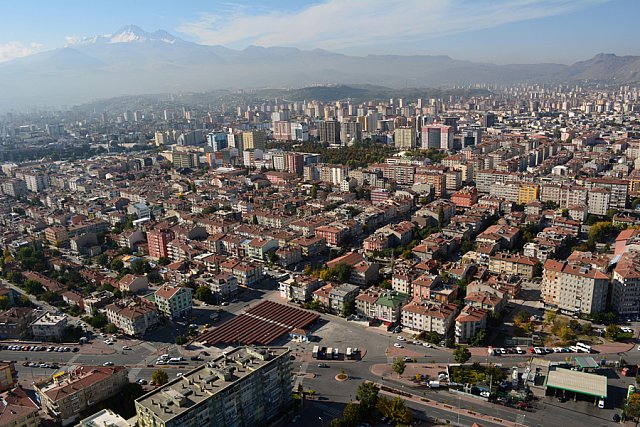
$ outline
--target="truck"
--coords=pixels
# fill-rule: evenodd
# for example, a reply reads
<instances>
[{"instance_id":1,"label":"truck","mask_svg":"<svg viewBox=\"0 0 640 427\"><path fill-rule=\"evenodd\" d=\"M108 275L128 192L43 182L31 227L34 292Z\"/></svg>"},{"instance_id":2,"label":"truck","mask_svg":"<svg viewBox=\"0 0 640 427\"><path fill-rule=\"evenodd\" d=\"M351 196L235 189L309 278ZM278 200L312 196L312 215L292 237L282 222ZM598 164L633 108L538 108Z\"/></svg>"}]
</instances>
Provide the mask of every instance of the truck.
<instances>
[{"instance_id":1,"label":"truck","mask_svg":"<svg viewBox=\"0 0 640 427\"><path fill-rule=\"evenodd\" d=\"M428 385L430 389L431 388L439 388L440 386L440 381L429 381Z\"/></svg>"},{"instance_id":2,"label":"truck","mask_svg":"<svg viewBox=\"0 0 640 427\"><path fill-rule=\"evenodd\" d=\"M313 358L315 358L317 359L319 355L319 346L317 345L316 344L313 348L312 354Z\"/></svg>"}]
</instances>

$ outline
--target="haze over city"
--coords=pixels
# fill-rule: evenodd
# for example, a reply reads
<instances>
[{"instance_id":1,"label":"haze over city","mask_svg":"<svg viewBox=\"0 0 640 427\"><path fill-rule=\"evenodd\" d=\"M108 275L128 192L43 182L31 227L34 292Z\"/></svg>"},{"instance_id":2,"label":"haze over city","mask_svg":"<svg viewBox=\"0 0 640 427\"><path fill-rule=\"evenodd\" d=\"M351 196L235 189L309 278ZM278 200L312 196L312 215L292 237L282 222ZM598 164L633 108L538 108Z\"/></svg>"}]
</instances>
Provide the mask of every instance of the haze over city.
<instances>
[{"instance_id":1,"label":"haze over city","mask_svg":"<svg viewBox=\"0 0 640 427\"><path fill-rule=\"evenodd\" d=\"M637 24L640 2L628 0L474 0L90 1L47 2L28 0L3 3L0 37L0 426L15 427L258 427L426 427L452 425L459 427L634 426L640 422L640 59Z\"/></svg>"}]
</instances>

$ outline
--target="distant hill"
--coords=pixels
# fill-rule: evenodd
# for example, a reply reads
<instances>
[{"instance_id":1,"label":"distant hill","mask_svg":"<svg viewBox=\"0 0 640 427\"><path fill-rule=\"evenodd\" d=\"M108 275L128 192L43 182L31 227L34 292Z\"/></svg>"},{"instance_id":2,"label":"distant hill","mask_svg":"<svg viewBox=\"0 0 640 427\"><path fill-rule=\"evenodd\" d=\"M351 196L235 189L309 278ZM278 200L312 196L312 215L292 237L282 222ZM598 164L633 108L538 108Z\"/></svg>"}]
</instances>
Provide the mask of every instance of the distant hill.
<instances>
[{"instance_id":1,"label":"distant hill","mask_svg":"<svg viewBox=\"0 0 640 427\"><path fill-rule=\"evenodd\" d=\"M220 46L207 46L185 41L162 30L149 33L131 24L113 34L85 38L63 48L37 54L0 64L0 109L15 106L52 104L73 104L101 98L132 94L203 91L219 89L279 87L305 87L288 93L289 99L336 99L335 92L340 85L349 85L339 89L343 97L359 98L376 93L382 96L386 91L371 88L376 86L395 89L477 83L556 82L569 82L587 79L626 82L640 80L640 57L599 54L593 58L570 65L554 64L521 64L499 65L458 60L445 56L419 55L407 56L387 55L349 56L318 49L306 51L294 48L250 46L240 51Z\"/></svg>"}]
</instances>

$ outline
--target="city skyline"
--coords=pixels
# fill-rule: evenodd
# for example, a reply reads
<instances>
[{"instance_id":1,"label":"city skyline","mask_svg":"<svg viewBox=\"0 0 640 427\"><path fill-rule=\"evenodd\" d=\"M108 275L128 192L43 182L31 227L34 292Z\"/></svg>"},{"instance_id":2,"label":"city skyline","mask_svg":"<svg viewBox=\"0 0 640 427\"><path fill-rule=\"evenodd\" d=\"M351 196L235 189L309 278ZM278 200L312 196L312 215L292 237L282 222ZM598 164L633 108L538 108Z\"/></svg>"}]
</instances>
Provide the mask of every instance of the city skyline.
<instances>
[{"instance_id":1,"label":"city skyline","mask_svg":"<svg viewBox=\"0 0 640 427\"><path fill-rule=\"evenodd\" d=\"M551 62L567 64L588 58L600 52L630 55L639 53L634 43L636 31L632 21L640 10L640 4L627 0L604 0L570 1L563 0L521 1L508 0L471 2L463 0L404 1L401 7L393 3L378 1L340 3L334 0L316 2L211 2L207 4L199 2L163 3L160 8L147 2L139 2L132 5L122 2L94 3L89 10L78 2L67 2L53 6L30 1L5 5L6 29L0 40L0 63L39 52L76 44L83 38L112 33L128 24L138 25L148 31L165 30L185 40L206 45L222 45L237 50L253 45L269 47L283 46L309 50L318 48L356 56L376 54L423 55L447 55L457 59L497 63L522 63ZM320 21L322 25L308 25Z\"/></svg>"}]
</instances>

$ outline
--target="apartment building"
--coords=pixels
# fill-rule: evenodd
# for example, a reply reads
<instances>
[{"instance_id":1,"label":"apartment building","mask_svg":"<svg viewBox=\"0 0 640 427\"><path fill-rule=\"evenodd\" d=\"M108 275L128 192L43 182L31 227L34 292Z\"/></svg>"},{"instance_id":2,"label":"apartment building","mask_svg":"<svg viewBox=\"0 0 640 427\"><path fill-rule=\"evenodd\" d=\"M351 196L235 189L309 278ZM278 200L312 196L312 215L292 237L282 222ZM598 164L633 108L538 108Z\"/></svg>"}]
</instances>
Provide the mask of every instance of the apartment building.
<instances>
[{"instance_id":1,"label":"apartment building","mask_svg":"<svg viewBox=\"0 0 640 427\"><path fill-rule=\"evenodd\" d=\"M453 327L458 310L457 306L450 304L437 304L426 302L419 302L414 300L402 308L401 315L402 326L416 333L425 332L435 332L445 337Z\"/></svg>"},{"instance_id":2,"label":"apartment building","mask_svg":"<svg viewBox=\"0 0 640 427\"><path fill-rule=\"evenodd\" d=\"M31 331L34 338L43 341L55 341L59 342L63 338L64 332L67 326L67 315L58 315L48 312L46 312L31 324Z\"/></svg>"},{"instance_id":3,"label":"apartment building","mask_svg":"<svg viewBox=\"0 0 640 427\"><path fill-rule=\"evenodd\" d=\"M394 143L396 148L406 150L410 150L416 147L416 132L414 127L399 127L394 130Z\"/></svg>"},{"instance_id":4,"label":"apartment building","mask_svg":"<svg viewBox=\"0 0 640 427\"><path fill-rule=\"evenodd\" d=\"M584 263L569 261L563 261L547 260L544 265L543 278L541 288L541 297L545 306L559 309L566 313L573 314L578 313L593 314L605 310L609 281L609 277L598 269Z\"/></svg>"},{"instance_id":5,"label":"apartment building","mask_svg":"<svg viewBox=\"0 0 640 427\"><path fill-rule=\"evenodd\" d=\"M157 229L147 232L147 237L149 256L151 259L169 258L168 243L175 239L175 234L169 229Z\"/></svg>"},{"instance_id":6,"label":"apartment building","mask_svg":"<svg viewBox=\"0 0 640 427\"><path fill-rule=\"evenodd\" d=\"M610 178L588 178L586 181L586 187L590 190L598 188L601 189L609 190L610 194L610 207L614 209L623 209L626 207L628 191L628 186L629 182L627 180Z\"/></svg>"},{"instance_id":7,"label":"apartment building","mask_svg":"<svg viewBox=\"0 0 640 427\"><path fill-rule=\"evenodd\" d=\"M611 303L613 311L624 317L634 318L640 315L640 252L636 251L622 253L618 262L613 271L612 282L612 294Z\"/></svg>"},{"instance_id":8,"label":"apartment building","mask_svg":"<svg viewBox=\"0 0 640 427\"><path fill-rule=\"evenodd\" d=\"M511 274L520 276L531 279L537 273L536 269L537 259L516 254L503 253L501 252L491 256L489 260L489 271L500 274Z\"/></svg>"},{"instance_id":9,"label":"apartment building","mask_svg":"<svg viewBox=\"0 0 640 427\"><path fill-rule=\"evenodd\" d=\"M109 322L114 324L127 335L140 337L144 335L147 330L156 325L159 321L159 312L155 305L145 300L137 300L128 304L111 304L106 306L104 310Z\"/></svg>"},{"instance_id":10,"label":"apartment building","mask_svg":"<svg viewBox=\"0 0 640 427\"><path fill-rule=\"evenodd\" d=\"M146 394L135 401L139 427L167 427L223 425L227 426L248 427L270 424L292 406L292 377L290 351L288 347L240 347L219 356L161 387Z\"/></svg>"},{"instance_id":11,"label":"apartment building","mask_svg":"<svg viewBox=\"0 0 640 427\"><path fill-rule=\"evenodd\" d=\"M117 394L128 381L128 370L122 366L105 367L101 366L82 366L70 371L59 374L33 385L43 410L49 415L67 425L78 419L80 412L93 407L99 403Z\"/></svg>"},{"instance_id":12,"label":"apartment building","mask_svg":"<svg viewBox=\"0 0 640 427\"><path fill-rule=\"evenodd\" d=\"M0 425L4 427L36 427L40 425L39 413L39 409L37 405L21 387L17 387L0 394Z\"/></svg>"},{"instance_id":13,"label":"apartment building","mask_svg":"<svg viewBox=\"0 0 640 427\"><path fill-rule=\"evenodd\" d=\"M165 284L158 289L154 294L154 298L156 306L161 314L170 319L176 319L190 314L192 310L192 289L187 287L175 286L171 286Z\"/></svg>"},{"instance_id":14,"label":"apartment building","mask_svg":"<svg viewBox=\"0 0 640 427\"><path fill-rule=\"evenodd\" d=\"M14 387L17 383L17 372L15 366L13 362L0 362L0 392L8 390Z\"/></svg>"},{"instance_id":15,"label":"apartment building","mask_svg":"<svg viewBox=\"0 0 640 427\"><path fill-rule=\"evenodd\" d=\"M398 323L401 319L401 312L402 308L406 303L408 299L408 295L403 293L392 290L387 290L374 286L362 292L355 298L356 310L357 314L367 319L374 319L379 320L387 324L393 324Z\"/></svg>"},{"instance_id":16,"label":"apartment building","mask_svg":"<svg viewBox=\"0 0 640 427\"><path fill-rule=\"evenodd\" d=\"M487 322L489 311L484 309L470 306L465 306L455 320L455 344L466 344L480 331L486 329Z\"/></svg>"}]
</instances>

